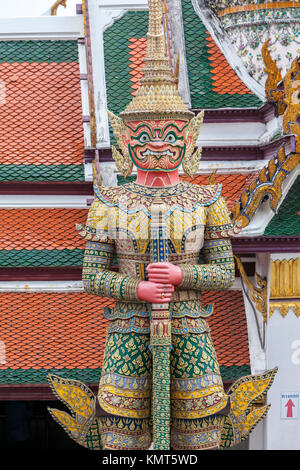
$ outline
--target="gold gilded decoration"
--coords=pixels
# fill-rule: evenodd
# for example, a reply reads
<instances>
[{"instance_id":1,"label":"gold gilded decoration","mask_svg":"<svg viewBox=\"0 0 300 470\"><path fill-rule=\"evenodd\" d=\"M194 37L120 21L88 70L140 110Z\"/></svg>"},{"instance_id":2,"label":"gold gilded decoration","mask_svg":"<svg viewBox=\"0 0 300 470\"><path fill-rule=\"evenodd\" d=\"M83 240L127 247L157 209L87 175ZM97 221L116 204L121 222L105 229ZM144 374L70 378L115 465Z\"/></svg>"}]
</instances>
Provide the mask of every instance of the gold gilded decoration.
<instances>
[{"instance_id":1,"label":"gold gilded decoration","mask_svg":"<svg viewBox=\"0 0 300 470\"><path fill-rule=\"evenodd\" d=\"M300 124L298 121L300 113L300 101L299 97L300 85L300 72L299 59L295 58L282 81L281 73L277 66L276 61L272 59L268 48L269 40L262 47L262 54L265 64L265 70L267 74L266 87L266 93L268 100L276 105L278 113L283 115L283 132L287 135L295 135L295 148L296 152L286 155L284 146L281 146L277 153L261 171L257 179L252 182L248 188L244 190L239 200L232 209L232 216L234 224L233 234L238 232L249 224L261 202L267 196L270 201L270 205L275 214L282 195L282 184L290 172L296 168L300 161Z\"/></svg>"},{"instance_id":2,"label":"gold gilded decoration","mask_svg":"<svg viewBox=\"0 0 300 470\"><path fill-rule=\"evenodd\" d=\"M267 41L262 47L262 55L266 66L265 70L268 76L267 77L265 88L268 101L272 102L277 106L278 114L283 114L283 130L285 134L294 134L296 137L296 152L299 153L300 145L299 139L300 131L300 124L297 119L298 119L300 112L300 102L299 98L300 82L300 72L299 57L295 58L292 63L290 69L287 70L284 78L282 79L280 68L278 69L276 61L272 59L268 49L269 41Z\"/></svg>"},{"instance_id":3,"label":"gold gilded decoration","mask_svg":"<svg viewBox=\"0 0 300 470\"><path fill-rule=\"evenodd\" d=\"M255 273L256 287L248 278L241 260L238 256L234 255L234 257L241 275L242 279L247 287L249 291L249 295L251 299L255 304L256 308L262 315L265 323L267 322L267 280L263 279L258 273Z\"/></svg>"},{"instance_id":4,"label":"gold gilded decoration","mask_svg":"<svg viewBox=\"0 0 300 470\"><path fill-rule=\"evenodd\" d=\"M49 373L48 378L52 390L59 400L63 402L68 407L71 412L71 415L63 411L51 408L48 409L51 415L63 428L71 438L84 447L88 447L86 440L90 428L95 420L95 416L96 398L90 389L84 384L76 380L68 379L64 379ZM98 445L100 449L100 442Z\"/></svg>"},{"instance_id":5,"label":"gold gilded decoration","mask_svg":"<svg viewBox=\"0 0 300 470\"><path fill-rule=\"evenodd\" d=\"M241 196L239 201L232 207L233 229L233 234L240 231L249 224L263 199L267 196L271 199L270 206L275 213L282 195L282 184L288 174L300 163L300 154L294 153L287 156L286 157L284 147L282 146L274 157L271 159L266 167L262 169L257 179L250 184L251 188L245 189Z\"/></svg>"},{"instance_id":6,"label":"gold gilded decoration","mask_svg":"<svg viewBox=\"0 0 300 470\"><path fill-rule=\"evenodd\" d=\"M275 103L277 106L277 110L279 115L283 114L286 106L283 100L284 96L284 90L277 88L282 80L281 69L277 68L277 61L272 59L269 49L269 45L270 39L263 44L262 49L262 55L265 65L265 70L267 77L265 87L266 94L268 101Z\"/></svg>"},{"instance_id":7,"label":"gold gilded decoration","mask_svg":"<svg viewBox=\"0 0 300 470\"><path fill-rule=\"evenodd\" d=\"M249 434L254 428L265 416L269 408L269 405L260 406L257 402L267 395L266 394L273 382L278 369L275 368L262 374L251 376L247 376L240 379L235 382L228 392L230 399L231 408L228 416L226 416L222 434L222 448L227 448L240 442L247 438Z\"/></svg>"},{"instance_id":8,"label":"gold gilded decoration","mask_svg":"<svg viewBox=\"0 0 300 470\"><path fill-rule=\"evenodd\" d=\"M270 299L281 299L286 298L290 299L295 298L300 298L300 258L287 260L288 259L278 260L272 260L271 263L270 290Z\"/></svg>"},{"instance_id":9,"label":"gold gilded decoration","mask_svg":"<svg viewBox=\"0 0 300 470\"><path fill-rule=\"evenodd\" d=\"M192 177L195 175L199 167L200 162L202 153L202 147L198 147L194 153L193 153L200 130L200 127L203 121L204 115L203 109L199 114L192 119L189 124L187 130L187 139L191 139L192 143L190 151L186 153L182 164L184 172L189 176Z\"/></svg>"},{"instance_id":10,"label":"gold gilded decoration","mask_svg":"<svg viewBox=\"0 0 300 470\"><path fill-rule=\"evenodd\" d=\"M162 19L162 4L161 0L149 0L149 23L147 37L147 49L141 85L132 100L119 116L127 122L144 119L164 119L172 117L187 119L191 119L194 115L186 106L179 95L176 79L173 75L170 65L170 61L166 51Z\"/></svg>"},{"instance_id":11,"label":"gold gilded decoration","mask_svg":"<svg viewBox=\"0 0 300 470\"><path fill-rule=\"evenodd\" d=\"M57 14L57 10L59 6L64 6L62 7L66 8L67 0L58 0L52 5L51 10L51 16L56 16Z\"/></svg>"},{"instance_id":12,"label":"gold gilded decoration","mask_svg":"<svg viewBox=\"0 0 300 470\"><path fill-rule=\"evenodd\" d=\"M300 258L295 259L271 260L270 285L270 297L269 316L271 317L277 309L283 318L287 316L288 312L291 311L298 317L300 316Z\"/></svg>"},{"instance_id":13,"label":"gold gilded decoration","mask_svg":"<svg viewBox=\"0 0 300 470\"><path fill-rule=\"evenodd\" d=\"M283 127L284 133L289 134L294 134L296 137L296 152L300 153L300 125L299 121L300 109L300 101L299 97L300 87L300 70L299 59L298 57L293 60L291 68L287 71L284 80L284 101L286 105L286 109L283 116Z\"/></svg>"},{"instance_id":14,"label":"gold gilded decoration","mask_svg":"<svg viewBox=\"0 0 300 470\"><path fill-rule=\"evenodd\" d=\"M119 147L122 153L121 153L112 145L112 156L115 161L118 171L126 177L130 175L133 167L133 163L129 155L128 150L124 144L122 138L121 139L122 134L126 133L127 128L123 120L109 111L108 110L108 115L111 126L112 126L114 135L117 141Z\"/></svg>"},{"instance_id":15,"label":"gold gilded decoration","mask_svg":"<svg viewBox=\"0 0 300 470\"><path fill-rule=\"evenodd\" d=\"M297 318L298 317L300 316L300 302L275 302L271 300L270 302L269 311L269 316L271 317L277 309L280 313L283 318L285 318L289 312L290 311L294 312Z\"/></svg>"}]
</instances>

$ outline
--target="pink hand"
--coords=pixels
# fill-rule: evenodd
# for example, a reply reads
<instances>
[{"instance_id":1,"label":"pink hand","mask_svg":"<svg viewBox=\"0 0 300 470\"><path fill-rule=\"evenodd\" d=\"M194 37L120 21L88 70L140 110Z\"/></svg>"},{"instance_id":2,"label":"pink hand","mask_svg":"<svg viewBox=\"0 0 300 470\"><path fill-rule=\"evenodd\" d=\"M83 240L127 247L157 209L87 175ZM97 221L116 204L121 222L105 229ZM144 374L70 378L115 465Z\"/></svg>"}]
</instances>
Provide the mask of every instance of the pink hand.
<instances>
[{"instance_id":1,"label":"pink hand","mask_svg":"<svg viewBox=\"0 0 300 470\"><path fill-rule=\"evenodd\" d=\"M160 262L158 263L152 263L147 266L146 270L148 274L148 278L150 282L154 282L166 284L171 284L177 286L182 282L182 271L180 267L168 262Z\"/></svg>"},{"instance_id":2,"label":"pink hand","mask_svg":"<svg viewBox=\"0 0 300 470\"><path fill-rule=\"evenodd\" d=\"M156 283L148 281L140 281L137 289L137 293L139 300L143 300L152 303L169 303L171 299L172 292L174 291L174 286L170 284L160 283Z\"/></svg>"}]
</instances>

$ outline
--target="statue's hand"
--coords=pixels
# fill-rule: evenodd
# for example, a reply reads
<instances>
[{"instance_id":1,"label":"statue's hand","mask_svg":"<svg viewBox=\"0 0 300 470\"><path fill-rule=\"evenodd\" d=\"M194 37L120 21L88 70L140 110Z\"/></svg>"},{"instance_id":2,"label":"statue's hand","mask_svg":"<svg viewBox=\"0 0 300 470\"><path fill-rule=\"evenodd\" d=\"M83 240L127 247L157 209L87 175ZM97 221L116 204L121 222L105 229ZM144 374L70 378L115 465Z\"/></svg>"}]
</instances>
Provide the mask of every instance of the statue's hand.
<instances>
[{"instance_id":1,"label":"statue's hand","mask_svg":"<svg viewBox=\"0 0 300 470\"><path fill-rule=\"evenodd\" d=\"M167 284L171 284L177 286L182 282L182 271L180 267L168 262L160 262L156 263L152 263L148 265L146 269L148 276L149 281L158 283Z\"/></svg>"},{"instance_id":2,"label":"statue's hand","mask_svg":"<svg viewBox=\"0 0 300 470\"><path fill-rule=\"evenodd\" d=\"M140 281L138 285L137 291L137 295L139 300L143 300L152 303L169 303L174 290L174 286L170 284L162 283L156 283L148 281Z\"/></svg>"}]
</instances>

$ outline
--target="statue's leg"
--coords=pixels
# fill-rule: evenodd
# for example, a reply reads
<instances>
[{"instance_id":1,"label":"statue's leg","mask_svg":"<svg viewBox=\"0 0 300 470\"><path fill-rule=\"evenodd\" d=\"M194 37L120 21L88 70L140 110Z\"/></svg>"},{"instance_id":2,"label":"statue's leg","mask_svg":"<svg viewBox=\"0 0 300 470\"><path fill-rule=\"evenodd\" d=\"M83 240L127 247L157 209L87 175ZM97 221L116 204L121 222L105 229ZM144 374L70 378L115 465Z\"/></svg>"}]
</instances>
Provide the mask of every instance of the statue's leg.
<instances>
[{"instance_id":1,"label":"statue's leg","mask_svg":"<svg viewBox=\"0 0 300 470\"><path fill-rule=\"evenodd\" d=\"M226 410L228 398L224 390L216 355L209 332L199 334L173 335L173 349L171 353L171 374L172 378L171 393L171 414L172 418L171 431L171 445L173 449L188 449L192 450L203 449L218 449Z\"/></svg>"},{"instance_id":2,"label":"statue's leg","mask_svg":"<svg viewBox=\"0 0 300 470\"><path fill-rule=\"evenodd\" d=\"M150 418L151 386L151 354L149 350L149 335L133 333L108 333L98 395L99 404L103 410L107 412L109 416L101 418L100 428L102 444L104 449L130 450L135 449L148 449L151 444L151 435L149 422Z\"/></svg>"}]
</instances>

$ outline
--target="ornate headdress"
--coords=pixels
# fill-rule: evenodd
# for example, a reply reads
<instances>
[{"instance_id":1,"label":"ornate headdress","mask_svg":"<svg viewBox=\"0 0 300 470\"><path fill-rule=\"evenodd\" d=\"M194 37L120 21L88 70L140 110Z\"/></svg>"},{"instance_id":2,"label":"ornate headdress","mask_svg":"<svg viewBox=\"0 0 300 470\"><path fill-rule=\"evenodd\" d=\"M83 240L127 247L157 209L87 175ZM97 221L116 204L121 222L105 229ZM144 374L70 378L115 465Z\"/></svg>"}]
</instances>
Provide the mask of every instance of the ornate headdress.
<instances>
[{"instance_id":1,"label":"ornate headdress","mask_svg":"<svg viewBox=\"0 0 300 470\"><path fill-rule=\"evenodd\" d=\"M194 155L191 155L194 149L199 132L200 126L203 120L203 111L196 116L187 107L180 96L178 90L178 81L174 76L171 69L169 58L166 54L163 28L162 21L162 7L161 0L148 0L149 8L149 18L147 38L147 48L141 84L136 94L119 117L109 112L108 113L111 124L113 128L114 134L123 155L112 146L113 156L119 169L126 177L130 174L133 166L127 151L120 138L121 134L125 131L127 122L155 119L161 120L172 119L180 119L190 121L187 132L190 136L192 133L192 143L191 150L184 156L183 167L186 173L191 177L197 170L201 156L201 149L197 150Z\"/></svg>"},{"instance_id":2,"label":"ornate headdress","mask_svg":"<svg viewBox=\"0 0 300 470\"><path fill-rule=\"evenodd\" d=\"M149 18L147 38L147 47L146 56L144 60L143 76L140 81L141 85L137 91L136 95L120 115L125 121L129 121L147 119L157 119L176 118L191 119L194 115L186 106L179 95L177 81L172 73L169 59L165 51L165 47L164 34L162 22L162 9L161 0L149 0Z\"/></svg>"}]
</instances>

